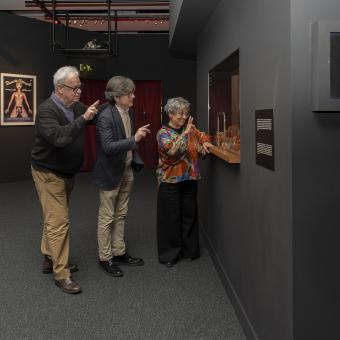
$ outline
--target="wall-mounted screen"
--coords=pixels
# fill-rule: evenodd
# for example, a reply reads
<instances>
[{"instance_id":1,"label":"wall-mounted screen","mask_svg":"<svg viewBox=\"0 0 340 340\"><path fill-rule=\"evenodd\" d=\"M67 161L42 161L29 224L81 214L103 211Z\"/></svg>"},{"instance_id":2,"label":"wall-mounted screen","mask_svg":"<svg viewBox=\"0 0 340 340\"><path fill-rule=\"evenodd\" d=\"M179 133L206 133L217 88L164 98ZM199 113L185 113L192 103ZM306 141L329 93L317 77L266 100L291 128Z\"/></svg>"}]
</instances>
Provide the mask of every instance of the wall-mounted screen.
<instances>
[{"instance_id":1,"label":"wall-mounted screen","mask_svg":"<svg viewBox=\"0 0 340 340\"><path fill-rule=\"evenodd\" d=\"M330 85L331 97L334 98L340 99L340 32L331 32L330 37Z\"/></svg>"},{"instance_id":2,"label":"wall-mounted screen","mask_svg":"<svg viewBox=\"0 0 340 340\"><path fill-rule=\"evenodd\" d=\"M312 24L312 67L311 71L312 87L312 110L318 112L340 112L340 21L320 21Z\"/></svg>"}]
</instances>

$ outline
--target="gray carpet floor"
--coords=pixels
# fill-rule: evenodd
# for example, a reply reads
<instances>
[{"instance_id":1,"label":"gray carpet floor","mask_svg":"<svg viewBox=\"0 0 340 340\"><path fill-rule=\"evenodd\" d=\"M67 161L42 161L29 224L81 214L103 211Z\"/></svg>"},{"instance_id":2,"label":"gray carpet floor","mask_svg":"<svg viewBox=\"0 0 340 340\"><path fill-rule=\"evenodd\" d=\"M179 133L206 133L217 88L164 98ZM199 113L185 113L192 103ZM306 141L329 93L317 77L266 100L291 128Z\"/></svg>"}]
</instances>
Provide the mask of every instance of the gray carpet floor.
<instances>
[{"instance_id":1,"label":"gray carpet floor","mask_svg":"<svg viewBox=\"0 0 340 340\"><path fill-rule=\"evenodd\" d=\"M136 175L135 184L130 202L126 233L126 239L129 252L134 256L143 257L145 266L135 268L121 267L125 275L121 278L113 278L106 275L98 268L97 255L96 227L98 207L98 194L96 189L91 183L91 176L88 172L77 175L75 188L71 197L71 251L70 262L77 263L80 270L74 274L75 280L80 283L83 293L76 295L67 295L55 286L52 275L41 274L40 238L41 234L41 212L32 180L0 184L0 339L154 339L161 340L183 339L187 340L214 339L243 340L245 337L207 251L202 244L202 257L192 262L181 261L170 269L158 263L156 252L156 233L155 229L156 209L156 182L152 170Z\"/></svg>"}]
</instances>

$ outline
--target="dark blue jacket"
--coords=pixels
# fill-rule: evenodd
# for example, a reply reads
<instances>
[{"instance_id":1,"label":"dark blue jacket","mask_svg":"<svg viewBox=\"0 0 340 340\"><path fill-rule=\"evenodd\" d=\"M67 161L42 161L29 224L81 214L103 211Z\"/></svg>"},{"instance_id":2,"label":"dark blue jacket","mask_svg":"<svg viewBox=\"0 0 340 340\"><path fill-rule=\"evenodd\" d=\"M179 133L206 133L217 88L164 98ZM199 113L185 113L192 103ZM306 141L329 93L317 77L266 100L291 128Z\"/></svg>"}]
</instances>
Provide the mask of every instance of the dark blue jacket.
<instances>
[{"instance_id":1,"label":"dark blue jacket","mask_svg":"<svg viewBox=\"0 0 340 340\"><path fill-rule=\"evenodd\" d=\"M132 168L137 171L141 170L144 164L136 150L139 147L135 141L134 134L135 128L132 110L129 110L130 119L131 121L132 137L127 138L125 132L124 126L120 114L115 106L110 104L100 113L97 123L96 131L97 149L97 158L93 174L94 184L103 190L112 190L118 185L123 174L126 162L127 152L131 150L133 153Z\"/></svg>"}]
</instances>

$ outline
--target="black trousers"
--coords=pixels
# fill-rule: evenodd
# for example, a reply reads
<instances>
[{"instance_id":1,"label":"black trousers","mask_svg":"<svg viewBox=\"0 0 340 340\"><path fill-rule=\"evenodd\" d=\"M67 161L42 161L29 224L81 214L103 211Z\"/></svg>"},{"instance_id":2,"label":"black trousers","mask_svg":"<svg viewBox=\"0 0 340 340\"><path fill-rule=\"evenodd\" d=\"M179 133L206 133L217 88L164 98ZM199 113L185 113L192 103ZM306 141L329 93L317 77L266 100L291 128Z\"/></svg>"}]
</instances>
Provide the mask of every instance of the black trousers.
<instances>
[{"instance_id":1,"label":"black trousers","mask_svg":"<svg viewBox=\"0 0 340 340\"><path fill-rule=\"evenodd\" d=\"M157 202L157 233L158 253L159 261L163 263L168 262L175 262L181 256L185 258L194 258L199 257L200 253L199 244L199 235L197 205L197 181L193 180L190 180L177 183L161 183L159 187Z\"/></svg>"}]
</instances>

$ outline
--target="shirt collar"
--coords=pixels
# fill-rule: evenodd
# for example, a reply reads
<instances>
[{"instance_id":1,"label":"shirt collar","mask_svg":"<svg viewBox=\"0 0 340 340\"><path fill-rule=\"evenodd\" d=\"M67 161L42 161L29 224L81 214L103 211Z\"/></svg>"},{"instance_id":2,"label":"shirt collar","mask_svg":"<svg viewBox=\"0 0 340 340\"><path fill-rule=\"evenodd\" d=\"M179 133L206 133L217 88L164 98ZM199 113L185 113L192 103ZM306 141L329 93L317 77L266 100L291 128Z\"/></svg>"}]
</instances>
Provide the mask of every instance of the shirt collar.
<instances>
[{"instance_id":1,"label":"shirt collar","mask_svg":"<svg viewBox=\"0 0 340 340\"><path fill-rule=\"evenodd\" d=\"M120 114L128 113L129 111L129 109L126 110L122 108L117 105L115 105Z\"/></svg>"},{"instance_id":2,"label":"shirt collar","mask_svg":"<svg viewBox=\"0 0 340 340\"><path fill-rule=\"evenodd\" d=\"M70 106L72 105L66 106L65 104L53 91L51 96L54 101L61 106L66 109L69 109L70 111Z\"/></svg>"}]
</instances>

